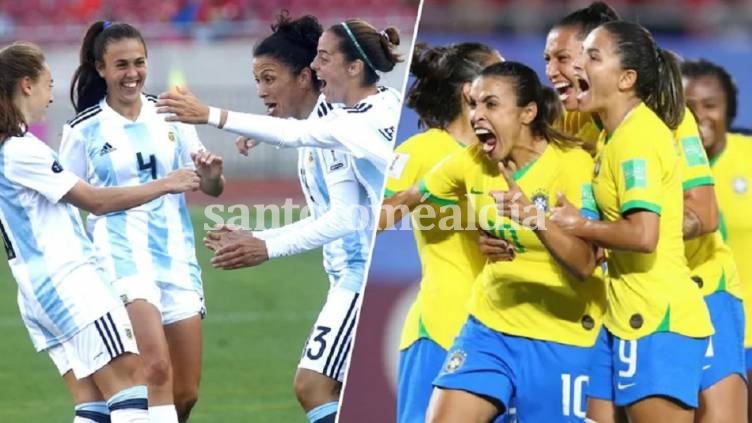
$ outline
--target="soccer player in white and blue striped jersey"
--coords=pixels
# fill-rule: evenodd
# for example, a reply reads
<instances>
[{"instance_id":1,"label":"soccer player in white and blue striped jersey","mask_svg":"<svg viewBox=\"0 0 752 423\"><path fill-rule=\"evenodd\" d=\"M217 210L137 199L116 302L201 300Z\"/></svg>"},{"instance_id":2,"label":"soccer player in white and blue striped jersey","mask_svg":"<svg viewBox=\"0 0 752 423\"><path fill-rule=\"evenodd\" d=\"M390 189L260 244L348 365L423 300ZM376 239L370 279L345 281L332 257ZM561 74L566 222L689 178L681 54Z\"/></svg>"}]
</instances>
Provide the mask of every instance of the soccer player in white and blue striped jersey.
<instances>
[{"instance_id":1,"label":"soccer player in white and blue striped jersey","mask_svg":"<svg viewBox=\"0 0 752 423\"><path fill-rule=\"evenodd\" d=\"M150 415L153 421L172 423L186 421L197 399L201 370L202 339L201 323L204 307L201 275L195 251L193 230L184 194L163 197L128 211L87 217L87 229L94 242L100 262L123 298L134 326L149 388ZM81 48L81 63L74 76L70 97L78 115L65 125L60 150L61 164L94 186L136 186L160 177L176 168L195 165L201 179L202 192L216 196L223 191L222 159L205 151L193 126L165 122L156 112L153 97L142 95L147 73L146 45L139 31L129 24L99 21L89 27Z\"/></svg>"},{"instance_id":2,"label":"soccer player in white and blue striped jersey","mask_svg":"<svg viewBox=\"0 0 752 423\"><path fill-rule=\"evenodd\" d=\"M99 214L137 206L163 195L197 188L199 179L191 168L171 173L167 178L137 187L119 188L96 188L84 182L60 165L54 152L35 136L27 132L28 125L42 120L52 99L52 77L41 50L33 44L17 43L0 50L0 184L0 230L11 270L19 287L18 305L36 350L48 352L68 387L76 405L74 423L95 422L132 423L148 421L146 388L138 374L137 348L130 321L122 303L96 259L93 245L82 229L77 207Z\"/></svg>"},{"instance_id":3,"label":"soccer player in white and blue striped jersey","mask_svg":"<svg viewBox=\"0 0 752 423\"><path fill-rule=\"evenodd\" d=\"M324 102L316 103L307 120L279 119L287 116L276 113L286 102L266 100L274 117L254 115L208 109L188 92L163 94L157 104L165 111L176 113L174 119L192 123L213 123L223 129L274 145L300 148L299 173L311 216L291 225L254 233L240 231L212 233L208 236L207 245L217 253L212 263L217 267L229 269L259 264L267 259L292 255L323 246L325 269L330 277L331 287L303 353L295 382L296 393L311 423L333 423L336 418L341 383L346 373L374 231L374 216L381 202L386 164L391 156L394 129L399 115L401 95L396 90L376 85L379 77L376 71L390 71L400 59L392 50L399 43L398 34L392 27L381 33L362 20L348 20L325 31L311 49L307 63L316 72L326 101L340 103L344 107L333 107ZM260 63L260 56L273 55L272 51L262 53L256 48L256 64ZM279 47L285 54L292 49ZM280 55L278 61L290 54ZM194 121L193 112L200 117Z\"/></svg>"}]
</instances>

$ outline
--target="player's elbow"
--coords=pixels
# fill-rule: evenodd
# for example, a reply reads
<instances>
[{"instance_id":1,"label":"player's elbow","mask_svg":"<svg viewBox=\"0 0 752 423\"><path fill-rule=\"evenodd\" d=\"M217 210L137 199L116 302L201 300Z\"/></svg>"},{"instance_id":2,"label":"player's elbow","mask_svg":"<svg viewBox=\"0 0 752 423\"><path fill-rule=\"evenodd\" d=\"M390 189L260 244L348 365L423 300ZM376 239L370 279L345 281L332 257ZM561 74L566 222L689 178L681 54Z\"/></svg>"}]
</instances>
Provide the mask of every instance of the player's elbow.
<instances>
[{"instance_id":1,"label":"player's elbow","mask_svg":"<svg viewBox=\"0 0 752 423\"><path fill-rule=\"evenodd\" d=\"M657 232L652 234L650 231L645 231L640 234L634 249L637 252L647 254L651 254L656 250L658 242L658 236Z\"/></svg>"}]
</instances>

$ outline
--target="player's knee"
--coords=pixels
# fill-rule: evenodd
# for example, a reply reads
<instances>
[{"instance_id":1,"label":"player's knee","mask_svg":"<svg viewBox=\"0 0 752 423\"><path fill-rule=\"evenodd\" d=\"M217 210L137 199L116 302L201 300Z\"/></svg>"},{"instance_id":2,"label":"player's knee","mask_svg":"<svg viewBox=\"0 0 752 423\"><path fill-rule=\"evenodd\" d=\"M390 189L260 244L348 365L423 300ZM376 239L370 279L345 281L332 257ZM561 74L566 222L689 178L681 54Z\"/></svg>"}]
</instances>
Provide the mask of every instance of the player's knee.
<instances>
[{"instance_id":1,"label":"player's knee","mask_svg":"<svg viewBox=\"0 0 752 423\"><path fill-rule=\"evenodd\" d=\"M143 361L144 371L147 382L150 386L162 386L171 382L171 367L169 359L159 357L159 358L148 359Z\"/></svg>"},{"instance_id":2,"label":"player's knee","mask_svg":"<svg viewBox=\"0 0 752 423\"><path fill-rule=\"evenodd\" d=\"M179 422L183 423L187 421L193 408L197 402L198 398L198 389L186 389L179 392L176 392L174 396L174 402L178 416Z\"/></svg>"}]
</instances>

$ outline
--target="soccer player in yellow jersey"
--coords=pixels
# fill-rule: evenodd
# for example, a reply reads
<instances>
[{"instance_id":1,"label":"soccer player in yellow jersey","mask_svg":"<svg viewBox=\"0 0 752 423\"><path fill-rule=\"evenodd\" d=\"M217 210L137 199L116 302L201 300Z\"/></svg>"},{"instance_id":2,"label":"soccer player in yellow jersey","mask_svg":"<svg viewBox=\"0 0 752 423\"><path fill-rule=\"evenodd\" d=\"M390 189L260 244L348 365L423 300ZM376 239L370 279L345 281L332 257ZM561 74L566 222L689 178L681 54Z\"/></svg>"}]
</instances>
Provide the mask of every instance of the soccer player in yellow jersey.
<instances>
[{"instance_id":1,"label":"soccer player in yellow jersey","mask_svg":"<svg viewBox=\"0 0 752 423\"><path fill-rule=\"evenodd\" d=\"M752 311L749 306L752 301L751 291L752 267L748 254L752 249L752 225L747 218L752 210L752 196L748 192L749 182L752 178L752 168L748 165L752 154L752 138L727 132L736 115L737 101L737 89L731 77L724 68L704 60L682 62L682 71L687 102L698 120L702 142L711 163L716 192L721 210L721 233L733 252L741 279L745 289L741 290L744 298L744 308L748 317ZM736 332L730 333L725 342L737 344L743 341L746 351L746 357L731 356L726 359L737 373L741 366L742 377L749 377L751 360L752 334L748 320L745 328L744 316L738 304L727 305L726 315L735 325ZM726 419L717 421L732 421Z\"/></svg>"},{"instance_id":2,"label":"soccer player in yellow jersey","mask_svg":"<svg viewBox=\"0 0 752 423\"><path fill-rule=\"evenodd\" d=\"M557 22L548 33L544 50L544 59L546 63L546 75L558 94L565 111L562 119L557 122L557 128L565 133L577 136L581 140L588 151L594 152L597 139L601 129L595 121L593 114L579 112L577 97L579 90L578 82L575 76L573 62L581 54L582 42L591 31L601 24L619 19L618 13L606 3L597 1L584 8L574 11Z\"/></svg>"},{"instance_id":3,"label":"soccer player in yellow jersey","mask_svg":"<svg viewBox=\"0 0 752 423\"><path fill-rule=\"evenodd\" d=\"M486 67L471 88L472 122L480 142L448 158L430 172L420 184L420 191L438 204L454 204L466 197L473 216L479 226L512 244L516 252L514 261L487 262L474 286L469 306L470 316L450 349L441 372L435 381L427 422L474 422L491 421L514 402L519 420L536 422L585 421L584 391L591 354L605 306L605 292L601 281L590 277L595 266L594 248L576 236L567 235L545 216L556 202L558 193L567 194L588 217L596 214L591 185L593 160L575 141L557 132L550 126L561 109L554 90L541 85L534 71L521 63L505 62ZM512 164L518 169L511 174L506 166Z\"/></svg>"},{"instance_id":4,"label":"soccer player in yellow jersey","mask_svg":"<svg viewBox=\"0 0 752 423\"><path fill-rule=\"evenodd\" d=\"M482 267L484 261L477 248L478 231L467 229L467 210L464 198L457 209L442 209L436 205L426 205L433 208L432 213L417 213L412 216L414 233L422 267L422 276L418 295L411 307L404 323L401 337L397 397L397 423L423 422L433 387L432 383L445 359L447 350L467 318L466 305L471 286ZM410 138L396 148L394 159L388 171L383 215L404 203L402 192L416 184L429 170L446 157L477 141L469 116L470 110L467 101L471 82L486 65L500 61L500 55L488 46L476 43L462 43L433 48L419 44L414 49L411 71L416 78L406 96L406 105L417 112L422 126L429 129ZM440 222L452 219L457 228L445 227ZM386 221L379 226L384 229Z\"/></svg>"},{"instance_id":5,"label":"soccer player in yellow jersey","mask_svg":"<svg viewBox=\"0 0 752 423\"><path fill-rule=\"evenodd\" d=\"M575 62L582 91L578 96L581 111L597 113L604 127L604 147L596 163L593 190L604 221L583 220L569 205L556 209L552 219L572 233L608 249L608 307L590 375L588 418L605 422L612 416L598 417L596 407L600 401L625 406L631 422L671 421L676 422L693 422L704 357L713 328L700 291L690 278L682 240L682 188L678 159L670 127L678 127L684 107L679 68L674 56L658 48L649 32L637 24L617 21L603 24L588 35L583 45L584 52Z\"/></svg>"}]
</instances>

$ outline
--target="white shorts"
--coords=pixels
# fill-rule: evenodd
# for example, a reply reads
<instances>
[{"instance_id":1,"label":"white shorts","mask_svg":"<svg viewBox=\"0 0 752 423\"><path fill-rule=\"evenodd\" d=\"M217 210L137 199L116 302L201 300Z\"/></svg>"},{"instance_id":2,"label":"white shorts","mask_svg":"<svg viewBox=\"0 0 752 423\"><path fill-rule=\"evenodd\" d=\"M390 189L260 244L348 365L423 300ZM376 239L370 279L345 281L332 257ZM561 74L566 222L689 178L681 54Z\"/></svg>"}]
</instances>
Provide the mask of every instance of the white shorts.
<instances>
[{"instance_id":1,"label":"white shorts","mask_svg":"<svg viewBox=\"0 0 752 423\"><path fill-rule=\"evenodd\" d=\"M156 307L161 313L163 326L198 315L204 316L205 311L203 295L195 290L164 282L156 282L152 279L146 278L141 275L135 275L114 281L113 285L123 301L126 304L138 299L143 299Z\"/></svg>"},{"instance_id":2,"label":"white shorts","mask_svg":"<svg viewBox=\"0 0 752 423\"><path fill-rule=\"evenodd\" d=\"M123 305L112 310L84 328L68 340L49 349L47 351L61 375L72 369L76 378L80 379L89 376L106 365L115 358L127 352L138 354L138 350L130 321Z\"/></svg>"},{"instance_id":3,"label":"white shorts","mask_svg":"<svg viewBox=\"0 0 752 423\"><path fill-rule=\"evenodd\" d=\"M336 286L329 289L326 301L317 319L310 336L305 345L301 359L298 367L308 369L342 382L348 366L355 326L361 303L359 294L347 289Z\"/></svg>"}]
</instances>

